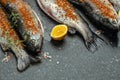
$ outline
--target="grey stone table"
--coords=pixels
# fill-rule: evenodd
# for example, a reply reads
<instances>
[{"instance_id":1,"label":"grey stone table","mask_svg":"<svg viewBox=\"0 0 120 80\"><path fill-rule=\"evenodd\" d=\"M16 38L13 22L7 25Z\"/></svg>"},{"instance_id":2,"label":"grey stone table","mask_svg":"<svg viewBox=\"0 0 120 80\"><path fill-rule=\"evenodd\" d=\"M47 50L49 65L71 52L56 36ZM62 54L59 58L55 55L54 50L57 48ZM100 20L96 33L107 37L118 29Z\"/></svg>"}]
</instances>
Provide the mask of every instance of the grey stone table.
<instances>
[{"instance_id":1,"label":"grey stone table","mask_svg":"<svg viewBox=\"0 0 120 80\"><path fill-rule=\"evenodd\" d=\"M42 21L43 25L44 25L45 33L44 41L42 51L46 51L49 52L49 55L52 56L51 60L47 59L43 59L42 62L43 63L32 65L26 70L23 72L18 72L16 68L16 61L14 57L7 63L3 63L1 62L4 57L4 55L2 51L0 49L0 80L120 80L120 49L118 48L114 48L110 46L106 45L103 45L103 47L99 48L99 50L93 54L88 51L84 45L84 44L81 38L76 35L71 36L67 35L64 41L63 41L59 43L54 43L51 39L49 35L50 32L53 26L54 26L59 23L57 23L44 14L40 9L37 4L35 0L26 0L32 7L35 10Z\"/></svg>"}]
</instances>

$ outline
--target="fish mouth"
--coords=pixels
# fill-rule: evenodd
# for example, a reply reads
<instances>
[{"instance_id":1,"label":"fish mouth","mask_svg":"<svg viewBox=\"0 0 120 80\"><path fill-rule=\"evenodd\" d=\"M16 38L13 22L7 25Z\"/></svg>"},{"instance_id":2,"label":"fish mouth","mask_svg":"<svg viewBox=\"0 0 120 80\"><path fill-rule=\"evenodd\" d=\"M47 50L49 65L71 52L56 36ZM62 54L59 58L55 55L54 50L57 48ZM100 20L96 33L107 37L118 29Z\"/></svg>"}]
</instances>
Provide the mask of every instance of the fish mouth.
<instances>
[{"instance_id":1,"label":"fish mouth","mask_svg":"<svg viewBox=\"0 0 120 80\"><path fill-rule=\"evenodd\" d=\"M35 53L40 51L41 45L42 44L40 40L39 39L37 40L33 39L31 40L27 40L26 43L27 47L25 48L31 52L34 52Z\"/></svg>"}]
</instances>

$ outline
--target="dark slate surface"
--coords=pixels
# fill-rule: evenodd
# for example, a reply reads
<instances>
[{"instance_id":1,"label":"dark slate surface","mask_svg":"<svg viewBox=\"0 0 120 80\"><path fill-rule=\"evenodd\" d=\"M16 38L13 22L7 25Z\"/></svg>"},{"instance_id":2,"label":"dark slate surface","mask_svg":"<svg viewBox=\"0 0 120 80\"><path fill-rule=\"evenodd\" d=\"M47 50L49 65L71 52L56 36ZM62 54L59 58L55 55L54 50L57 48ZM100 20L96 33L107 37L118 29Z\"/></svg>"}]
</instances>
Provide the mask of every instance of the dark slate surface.
<instances>
[{"instance_id":1,"label":"dark slate surface","mask_svg":"<svg viewBox=\"0 0 120 80\"><path fill-rule=\"evenodd\" d=\"M52 20L41 11L34 0L26 0L32 7L37 13L42 21L43 25L44 25L45 33L44 42L43 46L42 51L47 51L52 57L52 59L51 60L47 59L43 59L41 63L33 65L31 65L28 69L21 73L17 71L16 66L16 61L14 57L7 63L3 63L1 62L4 57L4 55L0 49L0 80L120 80L120 49L118 48L114 48L110 46L106 45L103 45L103 47L99 48L99 50L93 54L88 51L85 47L83 42L80 37L76 36L78 35L71 36L67 36L64 41L61 42L57 44L51 41L49 34L53 26L54 26L59 23L57 23Z\"/></svg>"}]
</instances>

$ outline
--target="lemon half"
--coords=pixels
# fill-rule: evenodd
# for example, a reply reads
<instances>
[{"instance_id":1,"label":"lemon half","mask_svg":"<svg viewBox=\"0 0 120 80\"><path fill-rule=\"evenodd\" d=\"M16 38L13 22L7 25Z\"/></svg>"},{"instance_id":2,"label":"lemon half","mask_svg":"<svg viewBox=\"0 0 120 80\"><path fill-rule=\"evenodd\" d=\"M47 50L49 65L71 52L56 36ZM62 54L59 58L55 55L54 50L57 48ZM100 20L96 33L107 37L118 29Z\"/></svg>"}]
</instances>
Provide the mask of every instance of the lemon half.
<instances>
[{"instance_id":1,"label":"lemon half","mask_svg":"<svg viewBox=\"0 0 120 80\"><path fill-rule=\"evenodd\" d=\"M52 39L57 40L63 40L66 35L68 31L68 27L66 25L62 24L58 25L57 25L54 27L53 28L50 35Z\"/></svg>"},{"instance_id":2,"label":"lemon half","mask_svg":"<svg viewBox=\"0 0 120 80\"><path fill-rule=\"evenodd\" d=\"M118 12L118 16L120 19L120 9Z\"/></svg>"}]
</instances>

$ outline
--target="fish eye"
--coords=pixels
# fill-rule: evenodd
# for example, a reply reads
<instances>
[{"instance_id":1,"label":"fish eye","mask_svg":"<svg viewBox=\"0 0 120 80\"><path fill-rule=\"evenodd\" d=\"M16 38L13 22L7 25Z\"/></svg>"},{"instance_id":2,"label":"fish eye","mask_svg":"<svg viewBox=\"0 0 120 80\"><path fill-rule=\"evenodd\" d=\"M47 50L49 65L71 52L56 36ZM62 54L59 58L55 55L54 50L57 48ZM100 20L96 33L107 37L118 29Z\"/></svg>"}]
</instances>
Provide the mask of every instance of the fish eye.
<instances>
[{"instance_id":1,"label":"fish eye","mask_svg":"<svg viewBox=\"0 0 120 80\"><path fill-rule=\"evenodd\" d=\"M117 24L117 21L115 20L112 21L113 24Z\"/></svg>"},{"instance_id":2,"label":"fish eye","mask_svg":"<svg viewBox=\"0 0 120 80\"><path fill-rule=\"evenodd\" d=\"M113 19L108 20L113 24L117 24L117 20Z\"/></svg>"}]
</instances>

